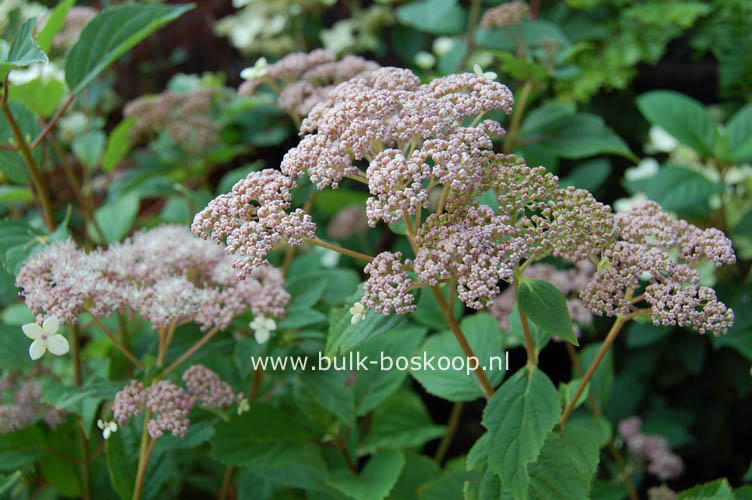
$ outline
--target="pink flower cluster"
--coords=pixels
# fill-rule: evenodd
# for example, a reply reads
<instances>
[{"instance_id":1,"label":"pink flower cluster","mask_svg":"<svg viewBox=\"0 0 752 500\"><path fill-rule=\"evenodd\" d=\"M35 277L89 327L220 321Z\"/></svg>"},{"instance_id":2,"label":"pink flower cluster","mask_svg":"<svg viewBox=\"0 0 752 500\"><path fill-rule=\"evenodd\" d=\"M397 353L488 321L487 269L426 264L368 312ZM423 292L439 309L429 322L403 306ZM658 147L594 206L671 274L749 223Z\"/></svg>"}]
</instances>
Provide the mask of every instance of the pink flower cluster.
<instances>
[{"instance_id":1,"label":"pink flower cluster","mask_svg":"<svg viewBox=\"0 0 752 500\"><path fill-rule=\"evenodd\" d=\"M583 290L582 299L595 314L608 315L627 314L637 309L630 298L641 286L645 286L643 298L649 305L653 324L689 327L701 333L710 331L717 335L725 333L734 321L734 312L718 300L713 289L700 285L700 274L693 266L710 259L718 266L735 262L735 256L729 239L717 229L701 229L683 220L676 220L666 213L654 202L647 202L616 216L615 223L619 240L601 254L604 262L591 283Z\"/></svg>"},{"instance_id":2,"label":"pink flower cluster","mask_svg":"<svg viewBox=\"0 0 752 500\"><path fill-rule=\"evenodd\" d=\"M161 437L168 430L172 435L184 437L190 425L189 414L196 400L204 407L213 409L225 408L239 401L242 397L234 393L231 387L214 372L201 365L193 365L184 372L182 378L186 385L187 391L167 380L161 380L146 388L140 381L133 380L122 390L116 394L113 406L114 419L122 426L131 418L139 415L146 409L151 412L151 418L147 425L149 435L154 439Z\"/></svg>"},{"instance_id":3,"label":"pink flower cluster","mask_svg":"<svg viewBox=\"0 0 752 500\"><path fill-rule=\"evenodd\" d=\"M676 479L683 472L684 466L682 459L669 449L666 439L656 434L645 434L641 433L642 425L641 417L633 416L620 422L618 427L619 433L626 443L631 454L637 457L645 459L648 463L647 468L648 472L662 480Z\"/></svg>"},{"instance_id":4,"label":"pink flower cluster","mask_svg":"<svg viewBox=\"0 0 752 500\"><path fill-rule=\"evenodd\" d=\"M41 373L37 372L25 376L19 372L9 372L0 381L0 422L0 434L11 432L25 427L32 424L41 417L53 429L65 421L67 414L63 411L42 402L42 393L41 384L38 379Z\"/></svg>"},{"instance_id":5,"label":"pink flower cluster","mask_svg":"<svg viewBox=\"0 0 752 500\"><path fill-rule=\"evenodd\" d=\"M588 324L592 322L592 314L579 297L580 291L589 283L595 272L595 266L588 260L577 261L575 267L560 269L550 264L542 263L533 264L525 270L524 275L528 277L544 280L554 285L566 298L568 309L574 324L575 333L579 336L580 330L578 324ZM509 330L509 315L513 310L516 300L515 287L509 286L489 304L489 312L497 319L502 330ZM554 340L559 338L554 336Z\"/></svg>"},{"instance_id":6,"label":"pink flower cluster","mask_svg":"<svg viewBox=\"0 0 752 500\"><path fill-rule=\"evenodd\" d=\"M382 252L370 263L364 269L365 273L370 275L364 286L363 305L385 315L394 311L401 315L415 310L414 297L410 292L412 281L404 270L404 266L401 260L402 256L401 252L392 253L388 252Z\"/></svg>"},{"instance_id":7,"label":"pink flower cluster","mask_svg":"<svg viewBox=\"0 0 752 500\"><path fill-rule=\"evenodd\" d=\"M235 184L231 191L212 200L207 207L195 216L192 226L193 232L201 238L210 239L219 244L226 244L226 252L234 257L233 266L238 270L240 277L245 277L266 265L266 257L276 246L286 242L292 245L301 245L305 240L315 237L316 227L311 217L299 208L288 214L292 198L290 190L295 181L276 170L266 169L258 172L252 172Z\"/></svg>"},{"instance_id":8,"label":"pink flower cluster","mask_svg":"<svg viewBox=\"0 0 752 500\"><path fill-rule=\"evenodd\" d=\"M489 9L483 14L480 24L484 29L495 28L502 28L511 25L517 24L521 21L530 18L530 9L527 3L521 0L513 0Z\"/></svg>"},{"instance_id":9,"label":"pink flower cluster","mask_svg":"<svg viewBox=\"0 0 752 500\"><path fill-rule=\"evenodd\" d=\"M266 67L264 75L244 82L237 91L241 95L252 95L260 85L265 84L277 89L281 89L278 99L278 105L291 115L299 119L305 116L317 104L325 99L336 85L352 78L365 75L379 68L379 64L350 54L337 62L335 53L327 50L318 49L308 53L291 53L277 62Z\"/></svg>"},{"instance_id":10,"label":"pink flower cluster","mask_svg":"<svg viewBox=\"0 0 752 500\"><path fill-rule=\"evenodd\" d=\"M17 278L16 284L21 289L28 307L40 318L53 315L68 323L75 322L81 312L88 311L103 318L125 308L138 313L158 329L194 320L206 330L213 327L226 328L234 317L250 309L255 315L282 316L289 300L281 273L273 267L259 268L240 280L234 273L232 259L225 255L221 247L195 237L184 227L168 225L139 233L121 244L117 244L104 251L99 250L86 254L71 241L52 245L27 260Z\"/></svg>"}]
</instances>

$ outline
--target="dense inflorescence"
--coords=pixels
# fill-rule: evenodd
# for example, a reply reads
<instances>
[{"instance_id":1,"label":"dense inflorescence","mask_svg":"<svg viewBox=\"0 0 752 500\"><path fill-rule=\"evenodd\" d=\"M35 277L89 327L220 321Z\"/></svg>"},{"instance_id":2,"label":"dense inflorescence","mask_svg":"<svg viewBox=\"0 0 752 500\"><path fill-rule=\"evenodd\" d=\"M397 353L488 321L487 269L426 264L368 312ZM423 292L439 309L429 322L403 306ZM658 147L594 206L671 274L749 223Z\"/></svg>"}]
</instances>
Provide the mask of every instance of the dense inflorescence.
<instances>
[{"instance_id":1,"label":"dense inflorescence","mask_svg":"<svg viewBox=\"0 0 752 500\"><path fill-rule=\"evenodd\" d=\"M353 78L365 75L379 68L378 64L358 56L348 55L338 61L334 53L328 50L318 49L308 53L290 53L275 63L259 69L256 74L242 84L238 90L239 95L252 95L260 85L268 85L275 89L279 89L278 105L292 116L299 119L307 115L314 106L328 97L329 93L339 84Z\"/></svg>"},{"instance_id":2,"label":"dense inflorescence","mask_svg":"<svg viewBox=\"0 0 752 500\"><path fill-rule=\"evenodd\" d=\"M729 239L717 229L701 229L683 220L675 220L654 202L646 202L614 217L619 239L602 253L602 263L592 282L583 290L582 299L595 314L608 315L628 314L635 309L633 295L640 287L644 286L643 298L648 304L653 323L657 325L673 325L691 328L701 333L710 331L717 335L726 332L733 323L734 312L718 300L713 289L700 285L700 273L693 267L709 259L718 266L735 262L735 256Z\"/></svg>"},{"instance_id":3,"label":"dense inflorescence","mask_svg":"<svg viewBox=\"0 0 752 500\"><path fill-rule=\"evenodd\" d=\"M526 2L519 0L513 0L486 10L481 20L480 24L484 29L495 28L502 28L511 25L518 24L523 20L530 18L530 8Z\"/></svg>"},{"instance_id":4,"label":"dense inflorescence","mask_svg":"<svg viewBox=\"0 0 752 500\"><path fill-rule=\"evenodd\" d=\"M0 421L0 434L11 432L25 427L32 424L41 417L53 429L62 423L67 415L65 411L56 408L42 401L42 386L39 380L40 375L44 375L44 369L35 367L34 371L29 374L23 374L19 372L8 372L0 381Z\"/></svg>"},{"instance_id":5,"label":"dense inflorescence","mask_svg":"<svg viewBox=\"0 0 752 500\"><path fill-rule=\"evenodd\" d=\"M671 451L665 438L656 434L643 434L642 429L642 419L637 416L632 416L620 422L618 428L620 436L624 439L631 454L635 456L646 460L648 472L664 481L674 479L680 476L684 468L684 464L681 458Z\"/></svg>"},{"instance_id":6,"label":"dense inflorescence","mask_svg":"<svg viewBox=\"0 0 752 500\"><path fill-rule=\"evenodd\" d=\"M189 393L200 402L201 406L212 409L225 408L232 405L241 399L242 395L238 395L234 393L232 387L227 383L221 380L218 374L202 365L193 365L183 373L182 378Z\"/></svg>"},{"instance_id":7,"label":"dense inflorescence","mask_svg":"<svg viewBox=\"0 0 752 500\"><path fill-rule=\"evenodd\" d=\"M258 268L240 280L234 271L232 259L226 256L221 247L195 237L183 227L169 225L138 233L128 240L103 251L84 253L70 241L51 245L26 261L17 278L17 285L22 291L27 305L39 318L54 316L67 323L74 323L81 312L87 311L99 317L105 317L125 307L140 314L157 328L165 328L191 321L199 323L203 329L226 328L234 317L248 310L257 315L282 316L289 299L281 273L273 267Z\"/></svg>"}]
</instances>

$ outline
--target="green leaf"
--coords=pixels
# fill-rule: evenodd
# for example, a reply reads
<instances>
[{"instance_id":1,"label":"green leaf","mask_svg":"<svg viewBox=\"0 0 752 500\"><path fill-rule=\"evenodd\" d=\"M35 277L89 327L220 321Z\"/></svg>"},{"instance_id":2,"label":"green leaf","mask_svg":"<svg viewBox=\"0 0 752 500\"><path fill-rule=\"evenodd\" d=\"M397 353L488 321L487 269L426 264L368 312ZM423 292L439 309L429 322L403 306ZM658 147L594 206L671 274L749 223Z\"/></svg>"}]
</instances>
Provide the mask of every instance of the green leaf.
<instances>
[{"instance_id":1,"label":"green leaf","mask_svg":"<svg viewBox=\"0 0 752 500\"><path fill-rule=\"evenodd\" d=\"M127 117L122 121L112 130L107 139L107 143L102 160L102 167L104 171L111 171L116 168L119 163L128 152L132 146L129 137L130 131L137 121L132 117Z\"/></svg>"},{"instance_id":2,"label":"green leaf","mask_svg":"<svg viewBox=\"0 0 752 500\"><path fill-rule=\"evenodd\" d=\"M140 205L140 198L135 194L127 194L113 201L109 201L95 211L94 216L103 233L105 239L104 243L111 243L119 241L128 234L137 216ZM93 239L99 240L99 236L91 224L89 227L90 235Z\"/></svg>"},{"instance_id":3,"label":"green leaf","mask_svg":"<svg viewBox=\"0 0 752 500\"><path fill-rule=\"evenodd\" d=\"M0 435L0 470L7 471L12 471L34 462L42 458L47 451L47 441L42 431L36 426L30 426L19 430Z\"/></svg>"},{"instance_id":4,"label":"green leaf","mask_svg":"<svg viewBox=\"0 0 752 500\"><path fill-rule=\"evenodd\" d=\"M90 83L106 68L121 56L153 32L176 19L185 12L193 8L193 5L131 4L104 9L86 25L77 41L67 54L65 71L67 83L73 94L77 94Z\"/></svg>"},{"instance_id":5,"label":"green leaf","mask_svg":"<svg viewBox=\"0 0 752 500\"><path fill-rule=\"evenodd\" d=\"M408 375L407 371L396 369L381 370L379 366L368 365L368 371L359 370L357 379L353 388L356 400L357 415L361 416L375 409L397 390ZM374 338L360 345L357 350L361 355L380 362L381 356L394 360L400 357L409 357L413 355L422 341L426 333L426 329L417 327L409 327L392 331Z\"/></svg>"},{"instance_id":6,"label":"green leaf","mask_svg":"<svg viewBox=\"0 0 752 500\"><path fill-rule=\"evenodd\" d=\"M444 426L434 424L421 399L414 393L407 391L401 391L375 409L372 415L368 432L358 447L358 455L370 454L383 449L419 448L429 441L441 436L444 432Z\"/></svg>"},{"instance_id":7,"label":"green leaf","mask_svg":"<svg viewBox=\"0 0 752 500\"><path fill-rule=\"evenodd\" d=\"M589 384L590 388L590 392L598 405L602 408L608 400L614 380L614 359L612 350L608 350L596 369L592 378ZM579 351L578 356L580 358L582 369L586 372L594 360L601 346L600 342L589 344Z\"/></svg>"},{"instance_id":8,"label":"green leaf","mask_svg":"<svg viewBox=\"0 0 752 500\"><path fill-rule=\"evenodd\" d=\"M275 444L294 444L295 446L311 437L309 433L293 416L286 412L261 403L252 403L249 411L239 416L232 416L229 421L218 423L215 427L215 435L211 438L212 456L217 460L226 464L241 465L254 459L262 448L274 452L282 450L282 448L273 449Z\"/></svg>"},{"instance_id":9,"label":"green leaf","mask_svg":"<svg viewBox=\"0 0 752 500\"><path fill-rule=\"evenodd\" d=\"M47 21L42 29L39 33L37 42L42 51L49 51L55 36L63 26L67 15L75 3L75 0L61 0L49 16Z\"/></svg>"},{"instance_id":10,"label":"green leaf","mask_svg":"<svg viewBox=\"0 0 752 500\"><path fill-rule=\"evenodd\" d=\"M559 393L563 407L571 401L582 382L582 378L576 378L568 382L560 382L559 389ZM590 387L588 382L588 384L582 392L574 406L576 408L583 404L587 399Z\"/></svg>"},{"instance_id":11,"label":"green leaf","mask_svg":"<svg viewBox=\"0 0 752 500\"><path fill-rule=\"evenodd\" d=\"M393 314L388 316L381 315L372 310L368 310L364 319L354 324L351 323L352 316L349 311L350 307L362 297L362 286L357 293L348 301L345 307L332 309L330 316L330 325L326 343L325 354L331 356L349 352L368 340L398 328L406 320L405 316Z\"/></svg>"},{"instance_id":12,"label":"green leaf","mask_svg":"<svg viewBox=\"0 0 752 500\"><path fill-rule=\"evenodd\" d=\"M430 289L422 288L420 295L415 311L411 314L411 318L421 325L427 326L436 330L444 330L450 328L437 303L436 299ZM455 318L460 317L464 306L455 295L453 302L453 313ZM450 288L445 285L441 287L442 293L446 301L450 302L449 298ZM496 201L495 194L492 200Z\"/></svg>"},{"instance_id":13,"label":"green leaf","mask_svg":"<svg viewBox=\"0 0 752 500\"><path fill-rule=\"evenodd\" d=\"M467 25L467 13L459 4L457 0L418 0L397 9L397 19L401 23L427 33L448 35L464 33Z\"/></svg>"},{"instance_id":14,"label":"green leaf","mask_svg":"<svg viewBox=\"0 0 752 500\"><path fill-rule=\"evenodd\" d=\"M353 391L348 383L349 371L342 371L334 369L306 372L303 381L306 390L320 406L333 414L350 428L355 428L355 401Z\"/></svg>"},{"instance_id":15,"label":"green leaf","mask_svg":"<svg viewBox=\"0 0 752 500\"><path fill-rule=\"evenodd\" d=\"M731 118L727 124L725 134L729 141L730 149L730 158L732 162L742 162L752 158L752 103L749 103L741 109Z\"/></svg>"},{"instance_id":16,"label":"green leaf","mask_svg":"<svg viewBox=\"0 0 752 500\"><path fill-rule=\"evenodd\" d=\"M509 315L509 332L512 336L507 342L516 346L524 346L526 341L519 312L519 304L516 303ZM545 346L551 341L551 335L544 331L534 323L528 320L528 325L535 349L536 353L540 353Z\"/></svg>"},{"instance_id":17,"label":"green leaf","mask_svg":"<svg viewBox=\"0 0 752 500\"><path fill-rule=\"evenodd\" d=\"M348 471L333 477L330 481L331 485L347 496L359 500L382 500L387 496L399 477L405 462L405 457L400 451L386 450L372 456L363 469L358 475L353 475Z\"/></svg>"},{"instance_id":18,"label":"green leaf","mask_svg":"<svg viewBox=\"0 0 752 500\"><path fill-rule=\"evenodd\" d=\"M473 372L471 363L466 357L453 333L449 330L430 336L416 354L419 369L411 368L411 374L429 393L450 401L471 401L483 396L483 392ZM463 319L460 326L477 359L478 366L483 368L492 386L498 385L505 376L507 367L502 337L496 320L489 313L477 313ZM457 370L451 365L456 362Z\"/></svg>"},{"instance_id":19,"label":"green leaf","mask_svg":"<svg viewBox=\"0 0 752 500\"><path fill-rule=\"evenodd\" d=\"M572 102L552 102L532 110L526 114L520 129L522 133L530 133L539 129L543 129L557 123L564 119L575 114L576 110L576 105Z\"/></svg>"},{"instance_id":20,"label":"green leaf","mask_svg":"<svg viewBox=\"0 0 752 500\"><path fill-rule=\"evenodd\" d=\"M644 192L647 197L657 202L666 210L696 213L699 206L707 206L707 200L713 195L724 191L724 186L720 183L711 181L698 172L687 168L671 165L666 165L660 168L656 175L648 179L636 181L625 181L625 185L630 192Z\"/></svg>"},{"instance_id":21,"label":"green leaf","mask_svg":"<svg viewBox=\"0 0 752 500\"><path fill-rule=\"evenodd\" d=\"M580 164L576 167L565 177L560 180L560 185L562 188L572 186L592 192L594 192L604 184L609 177L612 171L611 165L608 159L604 158L596 158Z\"/></svg>"},{"instance_id":22,"label":"green leaf","mask_svg":"<svg viewBox=\"0 0 752 500\"><path fill-rule=\"evenodd\" d=\"M462 456L448 463L444 468L440 476L423 485L418 492L418 496L419 500L455 500L463 498L463 487L466 481L477 481L481 479L478 473L465 470L465 461Z\"/></svg>"},{"instance_id":23,"label":"green leaf","mask_svg":"<svg viewBox=\"0 0 752 500\"><path fill-rule=\"evenodd\" d=\"M652 91L637 97L637 105L641 112L650 123L661 127L680 142L694 149L703 156L712 156L719 138L719 130L712 118L698 101L679 93L671 91Z\"/></svg>"},{"instance_id":24,"label":"green leaf","mask_svg":"<svg viewBox=\"0 0 752 500\"><path fill-rule=\"evenodd\" d=\"M504 485L509 487L515 498L526 500L529 480L528 473L528 464L538 457L550 432L558 420L561 408L557 391L548 377L536 367L528 366L521 369L502 385L488 402L483 414L483 424L489 432L488 451L488 464L490 469L499 474Z\"/></svg>"},{"instance_id":25,"label":"green leaf","mask_svg":"<svg viewBox=\"0 0 752 500\"><path fill-rule=\"evenodd\" d=\"M406 453L406 462L398 480L387 498L390 500L418 500L418 493L424 484L438 477L440 473L440 467L436 462L427 456L414 453Z\"/></svg>"},{"instance_id":26,"label":"green leaf","mask_svg":"<svg viewBox=\"0 0 752 500\"><path fill-rule=\"evenodd\" d=\"M723 478L702 484L681 492L677 495L679 500L734 500L734 496L727 479Z\"/></svg>"},{"instance_id":27,"label":"green leaf","mask_svg":"<svg viewBox=\"0 0 752 500\"><path fill-rule=\"evenodd\" d=\"M568 46L570 42L556 24L541 20L532 20L530 21L523 21L506 29L479 29L476 33L476 43L479 47L510 52L516 52L520 40L527 47L539 46L548 41L558 42L559 46Z\"/></svg>"},{"instance_id":28,"label":"green leaf","mask_svg":"<svg viewBox=\"0 0 752 500\"><path fill-rule=\"evenodd\" d=\"M296 306L290 308L286 311L285 318L279 322L279 329L284 329L299 328L325 322L327 318L326 315L316 310L306 307L300 307Z\"/></svg>"},{"instance_id":29,"label":"green leaf","mask_svg":"<svg viewBox=\"0 0 752 500\"><path fill-rule=\"evenodd\" d=\"M579 423L570 422L563 431L549 434L536 462L529 466L530 482L529 498L537 500L554 500L589 499L590 483L599 461L599 445L597 432Z\"/></svg>"},{"instance_id":30,"label":"green leaf","mask_svg":"<svg viewBox=\"0 0 752 500\"><path fill-rule=\"evenodd\" d=\"M197 423L192 423L184 437L176 436L170 433L166 434L159 438L154 448L154 453L157 454L171 450L183 450L192 449L204 443L213 437L215 431L213 425L208 422L201 422Z\"/></svg>"},{"instance_id":31,"label":"green leaf","mask_svg":"<svg viewBox=\"0 0 752 500\"><path fill-rule=\"evenodd\" d=\"M48 59L45 53L33 39L32 35L36 21L36 17L29 19L19 28L10 44L11 45L0 44L0 77L3 77L12 69L24 67L37 63L47 64Z\"/></svg>"},{"instance_id":32,"label":"green leaf","mask_svg":"<svg viewBox=\"0 0 752 500\"><path fill-rule=\"evenodd\" d=\"M65 86L64 82L53 77L48 79L39 77L24 84L9 85L9 100L22 102L35 112L44 118L49 118L57 109L65 94Z\"/></svg>"},{"instance_id":33,"label":"green leaf","mask_svg":"<svg viewBox=\"0 0 752 500\"><path fill-rule=\"evenodd\" d=\"M127 450L123 437L124 432L117 432L112 434L105 444L105 458L112 486L121 499L126 500L131 499L133 492L133 479L136 475L136 468L133 460L129 458L134 450Z\"/></svg>"},{"instance_id":34,"label":"green leaf","mask_svg":"<svg viewBox=\"0 0 752 500\"><path fill-rule=\"evenodd\" d=\"M48 453L38 462L45 480L59 495L70 497L78 497L81 493L80 484L78 476L78 467L73 463L55 454ZM72 457L80 457L80 448L77 441L77 431L75 422L73 425L61 425L48 433L48 441L54 444L55 449Z\"/></svg>"},{"instance_id":35,"label":"green leaf","mask_svg":"<svg viewBox=\"0 0 752 500\"><path fill-rule=\"evenodd\" d=\"M71 144L72 151L79 161L91 171L95 170L99 164L103 154L106 141L106 137L104 133L100 131L93 131L76 137Z\"/></svg>"},{"instance_id":36,"label":"green leaf","mask_svg":"<svg viewBox=\"0 0 752 500\"><path fill-rule=\"evenodd\" d=\"M528 318L546 332L568 341L575 346L579 345L575 334L565 298L555 286L543 280L526 277L522 277L519 284L518 295L519 308L526 314Z\"/></svg>"},{"instance_id":37,"label":"green leaf","mask_svg":"<svg viewBox=\"0 0 752 500\"><path fill-rule=\"evenodd\" d=\"M18 186L0 186L0 202L9 203L26 202L32 202L34 198L33 194L29 188Z\"/></svg>"},{"instance_id":38,"label":"green leaf","mask_svg":"<svg viewBox=\"0 0 752 500\"><path fill-rule=\"evenodd\" d=\"M27 184L30 178L27 173L27 168L22 158L19 153L11 151L0 150L0 172L10 181L15 184ZM24 103L18 101L8 102L12 114L20 129L24 137L30 142L40 131L38 119L34 114ZM4 114L0 112L0 144L11 145L15 145L17 142L12 130L6 119ZM37 148L32 154L37 162L41 159L41 148Z\"/></svg>"}]
</instances>

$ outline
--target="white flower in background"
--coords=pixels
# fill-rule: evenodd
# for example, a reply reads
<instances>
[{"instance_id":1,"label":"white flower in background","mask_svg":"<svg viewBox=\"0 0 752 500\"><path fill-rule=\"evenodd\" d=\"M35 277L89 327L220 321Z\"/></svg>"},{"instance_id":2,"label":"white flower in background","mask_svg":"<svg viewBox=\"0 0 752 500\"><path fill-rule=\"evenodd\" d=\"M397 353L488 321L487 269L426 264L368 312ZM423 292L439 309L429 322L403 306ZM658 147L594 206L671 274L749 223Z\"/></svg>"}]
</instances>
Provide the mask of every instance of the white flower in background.
<instances>
[{"instance_id":1,"label":"white flower in background","mask_svg":"<svg viewBox=\"0 0 752 500\"><path fill-rule=\"evenodd\" d=\"M117 424L113 421L108 422L98 418L97 425L102 431L103 438L106 440L112 435L110 434L117 432L118 428Z\"/></svg>"},{"instance_id":2,"label":"white flower in background","mask_svg":"<svg viewBox=\"0 0 752 500\"><path fill-rule=\"evenodd\" d=\"M473 67L473 71L474 71L476 75L481 76L489 80L495 80L498 76L496 72L491 71L485 72L483 70L479 64L475 64Z\"/></svg>"},{"instance_id":3,"label":"white flower in background","mask_svg":"<svg viewBox=\"0 0 752 500\"><path fill-rule=\"evenodd\" d=\"M613 204L614 211L618 213L627 211L631 210L632 207L645 201L649 198L643 193L636 193L635 195L629 198L623 198L615 200Z\"/></svg>"},{"instance_id":4,"label":"white flower in background","mask_svg":"<svg viewBox=\"0 0 752 500\"><path fill-rule=\"evenodd\" d=\"M250 410L250 405L248 399L244 398L243 398L239 400L237 410L237 415L241 415L246 412Z\"/></svg>"},{"instance_id":5,"label":"white flower in background","mask_svg":"<svg viewBox=\"0 0 752 500\"><path fill-rule=\"evenodd\" d=\"M321 265L325 268L332 268L336 267L339 261L341 254L338 252L331 250L323 250L321 260Z\"/></svg>"},{"instance_id":6,"label":"white flower in background","mask_svg":"<svg viewBox=\"0 0 752 500\"><path fill-rule=\"evenodd\" d=\"M40 359L47 350L56 355L62 355L68 352L69 348L68 342L64 336L57 333L59 326L59 322L56 316L51 316L44 320L42 327L36 323L30 323L22 325L22 330L26 336L33 340L29 349L29 353L32 360Z\"/></svg>"},{"instance_id":7,"label":"white flower in background","mask_svg":"<svg viewBox=\"0 0 752 500\"><path fill-rule=\"evenodd\" d=\"M355 324L365 319L366 309L364 305L360 302L356 302L350 309L349 311L352 316L351 320L351 324Z\"/></svg>"},{"instance_id":8,"label":"white flower in background","mask_svg":"<svg viewBox=\"0 0 752 500\"><path fill-rule=\"evenodd\" d=\"M740 184L746 181L752 177L752 166L748 165L744 165L740 166L733 166L729 168L726 172L725 176L725 180L728 184L732 185L736 184Z\"/></svg>"},{"instance_id":9,"label":"white flower in background","mask_svg":"<svg viewBox=\"0 0 752 500\"><path fill-rule=\"evenodd\" d=\"M71 142L76 137L84 133L89 126L89 123L87 117L83 112L78 111L74 111L69 113L58 121L59 137L66 143Z\"/></svg>"},{"instance_id":10,"label":"white flower in background","mask_svg":"<svg viewBox=\"0 0 752 500\"><path fill-rule=\"evenodd\" d=\"M651 126L649 133L649 142L646 149L655 152L671 153L680 143L664 129L658 126Z\"/></svg>"},{"instance_id":11,"label":"white flower in background","mask_svg":"<svg viewBox=\"0 0 752 500\"><path fill-rule=\"evenodd\" d=\"M262 77L266 74L267 68L268 63L265 57L260 57L262 58L257 59L253 67L249 67L242 70L240 74L241 78L247 80L251 80Z\"/></svg>"},{"instance_id":12,"label":"white flower in background","mask_svg":"<svg viewBox=\"0 0 752 500\"><path fill-rule=\"evenodd\" d=\"M255 339L259 344L263 344L269 340L272 331L276 330L277 326L275 321L261 314L254 318L254 320L250 323L250 327L254 332Z\"/></svg>"},{"instance_id":13,"label":"white flower in background","mask_svg":"<svg viewBox=\"0 0 752 500\"><path fill-rule=\"evenodd\" d=\"M40 78L44 84L53 79L64 83L65 79L64 72L53 63L45 64L33 64L26 68L13 70L8 75L9 82L15 85L22 85L33 81Z\"/></svg>"},{"instance_id":14,"label":"white flower in background","mask_svg":"<svg viewBox=\"0 0 752 500\"><path fill-rule=\"evenodd\" d=\"M439 37L434 40L432 47L433 52L440 57L445 55L449 53L455 46L455 42L452 38L448 37Z\"/></svg>"},{"instance_id":15,"label":"white flower in background","mask_svg":"<svg viewBox=\"0 0 752 500\"><path fill-rule=\"evenodd\" d=\"M428 52L424 51L419 51L414 58L415 64L419 67L426 70L432 68L436 63L436 57L432 54Z\"/></svg>"},{"instance_id":16,"label":"white flower in background","mask_svg":"<svg viewBox=\"0 0 752 500\"><path fill-rule=\"evenodd\" d=\"M636 167L629 168L625 171L624 178L630 181L635 181L650 178L656 175L659 169L659 164L654 158L643 158Z\"/></svg>"},{"instance_id":17,"label":"white flower in background","mask_svg":"<svg viewBox=\"0 0 752 500\"><path fill-rule=\"evenodd\" d=\"M356 36L357 22L353 19L347 19L336 22L331 29L321 31L320 37L325 48L336 53L340 53L354 45L356 41Z\"/></svg>"}]
</instances>

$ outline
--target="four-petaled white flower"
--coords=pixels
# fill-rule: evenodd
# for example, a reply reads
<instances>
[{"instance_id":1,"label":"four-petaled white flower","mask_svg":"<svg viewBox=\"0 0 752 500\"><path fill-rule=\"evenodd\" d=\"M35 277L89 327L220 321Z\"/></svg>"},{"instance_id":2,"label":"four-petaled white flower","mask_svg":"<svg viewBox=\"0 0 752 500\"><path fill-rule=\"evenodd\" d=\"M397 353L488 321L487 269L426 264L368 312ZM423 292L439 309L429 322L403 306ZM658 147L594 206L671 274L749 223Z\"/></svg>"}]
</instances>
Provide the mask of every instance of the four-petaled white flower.
<instances>
[{"instance_id":1,"label":"four-petaled white flower","mask_svg":"<svg viewBox=\"0 0 752 500\"><path fill-rule=\"evenodd\" d=\"M36 323L30 323L22 325L22 330L26 336L33 340L29 349L29 353L32 360L36 360L43 356L47 350L56 355L62 355L68 352L69 348L68 342L64 336L57 333L59 326L59 322L56 316L51 316L44 320L42 327Z\"/></svg>"},{"instance_id":2,"label":"four-petaled white flower","mask_svg":"<svg viewBox=\"0 0 752 500\"><path fill-rule=\"evenodd\" d=\"M492 71L484 72L483 70L479 64L475 64L473 68L474 71L476 75L480 76L489 80L494 80L498 77L497 73L496 73Z\"/></svg>"},{"instance_id":3,"label":"four-petaled white flower","mask_svg":"<svg viewBox=\"0 0 752 500\"><path fill-rule=\"evenodd\" d=\"M366 309L364 305L360 302L356 302L350 309L349 311L352 316L351 320L351 324L355 324L360 321L364 320L366 313Z\"/></svg>"},{"instance_id":4,"label":"four-petaled white flower","mask_svg":"<svg viewBox=\"0 0 752 500\"><path fill-rule=\"evenodd\" d=\"M237 410L237 415L241 415L246 412L250 410L250 405L248 399L244 398L243 398L239 400Z\"/></svg>"},{"instance_id":5,"label":"four-petaled white flower","mask_svg":"<svg viewBox=\"0 0 752 500\"><path fill-rule=\"evenodd\" d=\"M256 341L261 344L267 342L270 336L271 331L276 330L277 325L273 319L265 317L265 316L261 314L256 316L249 326L253 330Z\"/></svg>"},{"instance_id":6,"label":"four-petaled white flower","mask_svg":"<svg viewBox=\"0 0 752 500\"><path fill-rule=\"evenodd\" d=\"M434 40L432 47L432 50L440 57L445 55L449 53L455 46L455 42L452 38L448 37L439 37Z\"/></svg>"},{"instance_id":7,"label":"four-petaled white flower","mask_svg":"<svg viewBox=\"0 0 752 500\"><path fill-rule=\"evenodd\" d=\"M103 437L106 441L110 437L112 433L117 432L118 428L117 424L113 421L108 422L98 418L97 425L102 431Z\"/></svg>"},{"instance_id":8,"label":"four-petaled white flower","mask_svg":"<svg viewBox=\"0 0 752 500\"><path fill-rule=\"evenodd\" d=\"M268 65L267 61L265 57L260 57L262 58L257 59L253 67L249 67L242 70L240 74L241 78L247 80L251 80L262 77L266 74Z\"/></svg>"}]
</instances>

